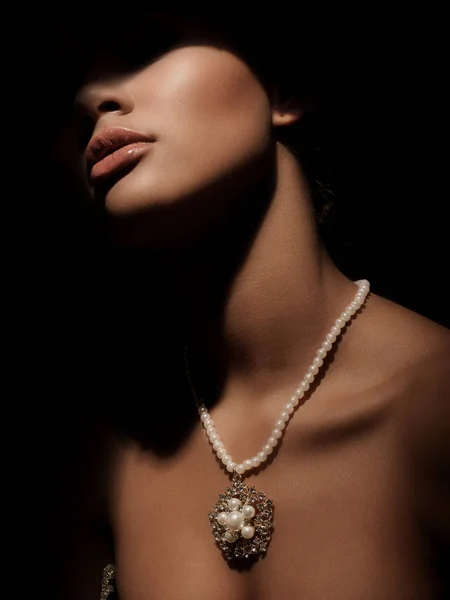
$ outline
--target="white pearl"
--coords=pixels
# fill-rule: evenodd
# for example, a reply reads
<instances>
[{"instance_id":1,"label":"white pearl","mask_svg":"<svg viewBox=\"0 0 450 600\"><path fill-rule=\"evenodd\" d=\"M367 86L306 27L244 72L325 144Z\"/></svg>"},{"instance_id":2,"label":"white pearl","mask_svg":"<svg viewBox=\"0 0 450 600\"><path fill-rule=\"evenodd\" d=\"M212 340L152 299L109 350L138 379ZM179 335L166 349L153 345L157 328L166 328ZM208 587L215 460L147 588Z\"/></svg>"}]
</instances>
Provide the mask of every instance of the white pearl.
<instances>
[{"instance_id":1,"label":"white pearl","mask_svg":"<svg viewBox=\"0 0 450 600\"><path fill-rule=\"evenodd\" d=\"M303 379L298 386L290 400L284 407L270 436L260 452L252 458L246 460L242 463L236 464L228 454L214 427L214 422L203 404L198 411L208 436L218 457L226 467L229 472L235 472L242 475L245 471L255 468L267 459L277 445L290 418L299 402L310 387L324 362L324 360L336 341L342 330L364 303L370 290L370 284L366 279L354 282L358 287L353 299L336 320L316 354Z\"/></svg>"},{"instance_id":2,"label":"white pearl","mask_svg":"<svg viewBox=\"0 0 450 600\"><path fill-rule=\"evenodd\" d=\"M228 513L224 512L221 512L217 517L216 519L219 524L223 526L225 525L227 521Z\"/></svg>"},{"instance_id":3,"label":"white pearl","mask_svg":"<svg viewBox=\"0 0 450 600\"><path fill-rule=\"evenodd\" d=\"M224 535L224 538L226 542L232 543L236 541L237 537L236 533L232 531L226 531Z\"/></svg>"},{"instance_id":4,"label":"white pearl","mask_svg":"<svg viewBox=\"0 0 450 600\"><path fill-rule=\"evenodd\" d=\"M228 500L227 505L230 511L234 511L238 510L241 505L241 501L237 498L230 498L232 499Z\"/></svg>"},{"instance_id":5,"label":"white pearl","mask_svg":"<svg viewBox=\"0 0 450 600\"><path fill-rule=\"evenodd\" d=\"M246 539L250 539L254 536L255 530L253 526L247 525L242 528L241 533L242 537Z\"/></svg>"},{"instance_id":6,"label":"white pearl","mask_svg":"<svg viewBox=\"0 0 450 600\"><path fill-rule=\"evenodd\" d=\"M246 519L250 519L254 517L256 513L255 509L253 506L249 505L245 505L242 510L242 512L244 516Z\"/></svg>"},{"instance_id":7,"label":"white pearl","mask_svg":"<svg viewBox=\"0 0 450 600\"><path fill-rule=\"evenodd\" d=\"M233 531L240 531L244 524L244 518L243 514L239 511L231 511L227 516L226 526Z\"/></svg>"}]
</instances>

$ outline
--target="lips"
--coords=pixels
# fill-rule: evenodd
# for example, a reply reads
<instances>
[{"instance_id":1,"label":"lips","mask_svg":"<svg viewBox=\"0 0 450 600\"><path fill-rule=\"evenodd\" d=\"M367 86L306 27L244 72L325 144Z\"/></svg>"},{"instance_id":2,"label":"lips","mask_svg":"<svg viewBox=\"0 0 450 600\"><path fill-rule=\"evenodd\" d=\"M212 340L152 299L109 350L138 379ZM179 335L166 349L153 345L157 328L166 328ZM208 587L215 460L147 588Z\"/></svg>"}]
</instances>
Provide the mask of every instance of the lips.
<instances>
[{"instance_id":1,"label":"lips","mask_svg":"<svg viewBox=\"0 0 450 600\"><path fill-rule=\"evenodd\" d=\"M124 168L129 167L138 162L141 157L150 147L155 141L154 137L132 130L121 128L114 128L101 131L90 142L86 151L86 167L91 181L102 179L111 175Z\"/></svg>"}]
</instances>

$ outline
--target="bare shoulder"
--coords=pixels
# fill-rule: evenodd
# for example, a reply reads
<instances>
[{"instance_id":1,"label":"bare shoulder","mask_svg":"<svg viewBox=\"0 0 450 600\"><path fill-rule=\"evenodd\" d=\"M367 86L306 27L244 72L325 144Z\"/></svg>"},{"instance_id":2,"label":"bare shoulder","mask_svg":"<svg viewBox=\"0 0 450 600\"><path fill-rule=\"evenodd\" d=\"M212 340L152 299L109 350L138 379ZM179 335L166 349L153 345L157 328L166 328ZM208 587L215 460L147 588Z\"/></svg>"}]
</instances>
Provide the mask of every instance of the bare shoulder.
<instances>
[{"instance_id":1,"label":"bare shoulder","mask_svg":"<svg viewBox=\"0 0 450 600\"><path fill-rule=\"evenodd\" d=\"M395 388L404 391L401 395L412 418L415 414L414 407L422 414L420 421L421 425L427 426L423 412L432 413L430 417L447 414L450 408L450 330L435 322L398 304L394 303L374 294L369 300L363 313L359 330L359 343L365 346L364 353L368 363L378 370L381 383L391 384Z\"/></svg>"},{"instance_id":2,"label":"bare shoulder","mask_svg":"<svg viewBox=\"0 0 450 600\"><path fill-rule=\"evenodd\" d=\"M399 362L403 359L407 362L425 361L430 357L438 355L444 356L450 346L450 330L439 324L403 306L376 295L371 295L367 303L364 320L366 328L371 330L370 336L377 347L379 343L385 344L385 350L392 359L392 353L396 353ZM399 349L402 355L398 355Z\"/></svg>"},{"instance_id":3,"label":"bare shoulder","mask_svg":"<svg viewBox=\"0 0 450 600\"><path fill-rule=\"evenodd\" d=\"M440 435L440 430L450 426L450 330L443 326L403 306L371 293L362 311L349 327L348 335L336 356L336 372L344 372L347 364L352 366L346 369L348 374L346 384L358 394L366 393L395 406L396 412L404 412L404 419L411 438L426 443Z\"/></svg>"},{"instance_id":4,"label":"bare shoulder","mask_svg":"<svg viewBox=\"0 0 450 600\"><path fill-rule=\"evenodd\" d=\"M444 538L446 543L450 543L450 463L450 330L408 309L374 295L367 304L367 313L362 321L361 332L366 338L368 345L372 344L374 361L382 373L384 389L393 391L392 396L395 400L400 435L404 444L406 463L411 470L416 498L424 517L437 536Z\"/></svg>"},{"instance_id":5,"label":"bare shoulder","mask_svg":"<svg viewBox=\"0 0 450 600\"><path fill-rule=\"evenodd\" d=\"M411 436L417 443L421 440L426 444L431 442L435 445L439 437L439 432L445 430L450 434L450 330L422 316L394 303L375 296L371 326L378 338L379 348L384 347L384 354L390 365L393 386L401 390L401 408Z\"/></svg>"},{"instance_id":6,"label":"bare shoulder","mask_svg":"<svg viewBox=\"0 0 450 600\"><path fill-rule=\"evenodd\" d=\"M419 391L427 389L427 395L449 382L450 372L450 330L443 326L405 307L371 293L359 319L355 323L355 343L359 356L364 356L366 364L378 373L379 383L400 381L405 388L413 386Z\"/></svg>"}]
</instances>

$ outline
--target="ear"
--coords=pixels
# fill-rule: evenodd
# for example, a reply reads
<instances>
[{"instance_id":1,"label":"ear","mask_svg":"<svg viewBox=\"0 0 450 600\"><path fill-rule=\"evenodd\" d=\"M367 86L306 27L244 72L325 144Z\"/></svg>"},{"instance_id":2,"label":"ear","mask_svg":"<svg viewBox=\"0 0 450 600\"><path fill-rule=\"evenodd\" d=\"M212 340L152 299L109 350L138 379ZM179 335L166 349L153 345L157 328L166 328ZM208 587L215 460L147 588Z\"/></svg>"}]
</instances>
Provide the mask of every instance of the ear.
<instances>
[{"instance_id":1,"label":"ear","mask_svg":"<svg viewBox=\"0 0 450 600\"><path fill-rule=\"evenodd\" d=\"M299 121L305 111L305 109L296 98L292 96L286 99L280 100L278 91L274 96L272 112L272 123L275 127L288 126Z\"/></svg>"}]
</instances>

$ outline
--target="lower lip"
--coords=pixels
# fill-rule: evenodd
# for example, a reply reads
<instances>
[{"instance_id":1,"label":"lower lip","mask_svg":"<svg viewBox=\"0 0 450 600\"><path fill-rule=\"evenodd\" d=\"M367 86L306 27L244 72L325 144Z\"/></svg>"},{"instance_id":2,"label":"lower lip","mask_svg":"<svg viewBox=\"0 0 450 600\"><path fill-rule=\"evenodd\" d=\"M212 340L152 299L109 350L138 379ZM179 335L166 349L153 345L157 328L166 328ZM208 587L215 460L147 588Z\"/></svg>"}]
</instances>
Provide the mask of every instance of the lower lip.
<instances>
[{"instance_id":1,"label":"lower lip","mask_svg":"<svg viewBox=\"0 0 450 600\"><path fill-rule=\"evenodd\" d=\"M90 179L95 180L109 176L126 167L131 166L139 160L140 158L148 149L151 146L152 142L136 142L122 147L108 155L93 166L90 173Z\"/></svg>"}]
</instances>

